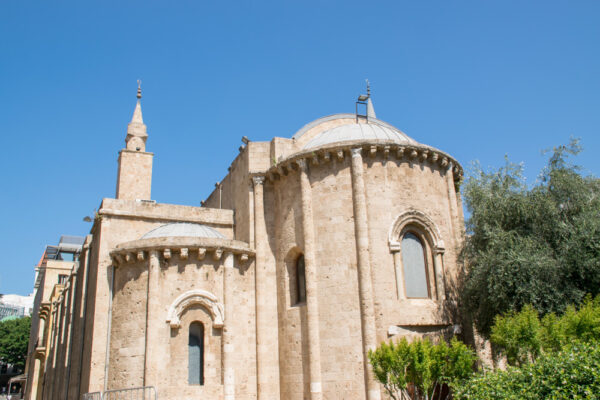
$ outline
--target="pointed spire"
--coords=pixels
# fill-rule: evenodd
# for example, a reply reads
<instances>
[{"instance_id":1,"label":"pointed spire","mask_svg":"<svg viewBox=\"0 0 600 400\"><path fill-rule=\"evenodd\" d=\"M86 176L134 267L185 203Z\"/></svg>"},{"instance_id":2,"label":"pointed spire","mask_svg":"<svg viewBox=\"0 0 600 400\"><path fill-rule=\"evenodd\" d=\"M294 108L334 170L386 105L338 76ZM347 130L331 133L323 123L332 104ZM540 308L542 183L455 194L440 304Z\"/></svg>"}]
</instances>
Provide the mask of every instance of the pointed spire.
<instances>
[{"instance_id":1,"label":"pointed spire","mask_svg":"<svg viewBox=\"0 0 600 400\"><path fill-rule=\"evenodd\" d=\"M136 107L135 107L131 123L134 123L143 124L142 112L141 107L141 82L142 81L138 80L137 99Z\"/></svg>"},{"instance_id":2,"label":"pointed spire","mask_svg":"<svg viewBox=\"0 0 600 400\"><path fill-rule=\"evenodd\" d=\"M143 121L141 106L141 81L138 79L137 101L132 118L127 129L126 144L126 148L130 150L141 151L145 151L145 143L147 139L147 128Z\"/></svg>"},{"instance_id":3,"label":"pointed spire","mask_svg":"<svg viewBox=\"0 0 600 400\"><path fill-rule=\"evenodd\" d=\"M370 84L368 79L366 79L367 87L367 94L368 98L367 103L367 118L376 118L376 116L373 104L371 99L371 95Z\"/></svg>"}]
</instances>

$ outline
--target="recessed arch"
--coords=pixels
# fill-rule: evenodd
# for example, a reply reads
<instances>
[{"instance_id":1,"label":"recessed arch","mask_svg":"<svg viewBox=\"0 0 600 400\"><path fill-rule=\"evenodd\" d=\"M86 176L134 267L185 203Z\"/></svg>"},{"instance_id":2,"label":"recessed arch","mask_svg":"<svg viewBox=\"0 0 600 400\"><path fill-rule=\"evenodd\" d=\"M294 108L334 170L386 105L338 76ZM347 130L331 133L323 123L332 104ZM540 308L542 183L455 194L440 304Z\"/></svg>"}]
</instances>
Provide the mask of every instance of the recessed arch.
<instances>
[{"instance_id":1,"label":"recessed arch","mask_svg":"<svg viewBox=\"0 0 600 400\"><path fill-rule=\"evenodd\" d=\"M409 209L396 217L389 232L388 240L391 251L396 251L400 249L402 237L407 227L414 226L422 230L426 240L427 240L435 253L443 253L445 248L440 232L438 228L431 218L424 213L415 209Z\"/></svg>"},{"instance_id":2,"label":"recessed arch","mask_svg":"<svg viewBox=\"0 0 600 400\"><path fill-rule=\"evenodd\" d=\"M179 328L181 324L180 318L184 311L190 306L198 304L208 311L212 319L214 328L222 328L224 323L224 308L223 304L219 302L217 296L207 291L198 289L196 290L187 291L175 299L169 308L166 322L170 324L171 328Z\"/></svg>"},{"instance_id":3,"label":"recessed arch","mask_svg":"<svg viewBox=\"0 0 600 400\"><path fill-rule=\"evenodd\" d=\"M388 238L390 251L393 255L398 299L402 300L408 298L436 299L440 301L445 299L445 290L443 262L443 255L445 249L441 234L437 226L429 216L422 212L412 208L405 211L396 217L390 229ZM426 285L427 295L424 294Z\"/></svg>"}]
</instances>

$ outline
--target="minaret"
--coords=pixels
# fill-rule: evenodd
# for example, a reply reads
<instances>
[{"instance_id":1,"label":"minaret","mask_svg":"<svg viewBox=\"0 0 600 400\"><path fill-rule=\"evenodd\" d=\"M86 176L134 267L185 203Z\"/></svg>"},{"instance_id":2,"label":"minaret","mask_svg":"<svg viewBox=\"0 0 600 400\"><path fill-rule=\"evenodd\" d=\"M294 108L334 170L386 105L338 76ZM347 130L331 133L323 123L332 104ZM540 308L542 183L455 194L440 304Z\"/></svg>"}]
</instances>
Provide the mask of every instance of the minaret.
<instances>
[{"instance_id":1,"label":"minaret","mask_svg":"<svg viewBox=\"0 0 600 400\"><path fill-rule=\"evenodd\" d=\"M126 147L120 151L118 162L118 173L116 193L116 199L134 199L150 200L153 154L145 151L145 147L147 138L147 129L142 117L141 102L141 89L140 82L138 79L137 103L135 107L132 119L127 128Z\"/></svg>"}]
</instances>

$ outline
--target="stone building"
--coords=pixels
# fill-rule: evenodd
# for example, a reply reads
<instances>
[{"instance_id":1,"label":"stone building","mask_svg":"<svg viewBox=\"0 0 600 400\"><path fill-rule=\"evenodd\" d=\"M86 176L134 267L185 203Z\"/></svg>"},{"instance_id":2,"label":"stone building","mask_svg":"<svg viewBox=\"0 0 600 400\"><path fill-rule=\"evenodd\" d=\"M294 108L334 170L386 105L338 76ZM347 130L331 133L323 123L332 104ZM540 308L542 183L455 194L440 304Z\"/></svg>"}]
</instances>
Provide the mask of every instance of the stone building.
<instances>
[{"instance_id":1,"label":"stone building","mask_svg":"<svg viewBox=\"0 0 600 400\"><path fill-rule=\"evenodd\" d=\"M65 313L56 346L53 368L31 367L28 399L79 399L85 393L148 386L156 388L159 399L380 399L384 390L374 380L367 361L367 352L389 338L450 335L459 322L452 308L456 278L460 270L456 255L463 231L463 215L458 187L463 169L449 154L418 142L375 116L370 94L361 96L357 105L366 109L364 114L334 114L308 123L290 138L274 137L270 142L245 141L227 174L201 207L159 204L151 200L152 153L146 151L147 132L142 117L139 90L138 100L118 162L116 199L104 198L70 278L70 288L63 294Z\"/></svg>"}]
</instances>

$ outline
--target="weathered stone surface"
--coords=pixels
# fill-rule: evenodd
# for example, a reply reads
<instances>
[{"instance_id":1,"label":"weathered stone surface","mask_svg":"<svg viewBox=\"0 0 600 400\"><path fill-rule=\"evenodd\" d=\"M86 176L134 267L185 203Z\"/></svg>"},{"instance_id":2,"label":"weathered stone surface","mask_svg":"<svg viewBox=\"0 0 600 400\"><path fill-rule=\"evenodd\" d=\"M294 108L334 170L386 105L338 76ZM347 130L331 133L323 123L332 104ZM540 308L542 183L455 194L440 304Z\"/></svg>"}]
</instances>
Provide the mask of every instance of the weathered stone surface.
<instances>
[{"instance_id":1,"label":"weathered stone surface","mask_svg":"<svg viewBox=\"0 0 600 400\"><path fill-rule=\"evenodd\" d=\"M307 150L303 147L321 133L350 124L367 122L347 113L311 122L292 138L275 138L270 142L250 142L241 148L227 173L201 207L159 204L149 201L152 153L123 149L120 156L117 199L104 199L77 267L72 275L73 284L54 290L55 308L47 307L46 314L57 316L46 343L58 364L52 367L32 362L36 385L43 385L44 398L80 399L83 393L140 386L156 386L160 399L379 399L381 394L366 362L365 353L382 341L401 337L444 336L459 322L451 305L460 268L456 258L463 231L462 208L457 190L462 169L450 155L410 139L401 144L388 140L350 140ZM406 231L418 236L422 242L428 297L407 299L400 244ZM200 322L204 328L204 385L188 384L188 341L192 322ZM212 228L225 237L141 237L151 230L171 222L199 223ZM307 301L299 301L297 261L304 255ZM395 129L373 118L368 122Z\"/></svg>"}]
</instances>

